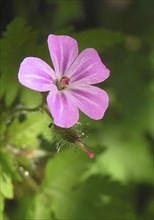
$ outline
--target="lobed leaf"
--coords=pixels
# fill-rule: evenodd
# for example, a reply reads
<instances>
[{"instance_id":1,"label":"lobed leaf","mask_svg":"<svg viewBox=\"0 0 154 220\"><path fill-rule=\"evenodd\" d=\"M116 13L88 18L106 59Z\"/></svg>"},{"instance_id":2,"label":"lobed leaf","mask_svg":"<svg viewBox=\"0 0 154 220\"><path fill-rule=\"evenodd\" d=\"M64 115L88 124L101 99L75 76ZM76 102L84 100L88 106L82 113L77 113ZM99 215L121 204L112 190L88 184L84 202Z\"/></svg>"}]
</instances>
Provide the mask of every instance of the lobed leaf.
<instances>
[{"instance_id":1,"label":"lobed leaf","mask_svg":"<svg viewBox=\"0 0 154 220\"><path fill-rule=\"evenodd\" d=\"M49 130L48 126L51 122L51 120L47 114L46 113L38 112L31 112L33 113L29 113L26 115L26 119L22 122L19 121L18 118L14 119L14 120L8 129L8 135L9 139L8 142L13 145L17 147L21 147L36 148L39 146L39 141L38 137L40 134L44 134L44 135L47 139L51 139L50 128Z\"/></svg>"},{"instance_id":2,"label":"lobed leaf","mask_svg":"<svg viewBox=\"0 0 154 220\"><path fill-rule=\"evenodd\" d=\"M20 62L27 56L31 56L35 54L37 50L36 39L37 41L37 32L33 31L31 27L27 26L24 20L20 18L16 18L9 24L6 31L3 35L2 39L0 40L1 48L1 93L0 98L5 97L5 103L8 107L9 106L13 103L19 91L20 87L17 76Z\"/></svg>"}]
</instances>

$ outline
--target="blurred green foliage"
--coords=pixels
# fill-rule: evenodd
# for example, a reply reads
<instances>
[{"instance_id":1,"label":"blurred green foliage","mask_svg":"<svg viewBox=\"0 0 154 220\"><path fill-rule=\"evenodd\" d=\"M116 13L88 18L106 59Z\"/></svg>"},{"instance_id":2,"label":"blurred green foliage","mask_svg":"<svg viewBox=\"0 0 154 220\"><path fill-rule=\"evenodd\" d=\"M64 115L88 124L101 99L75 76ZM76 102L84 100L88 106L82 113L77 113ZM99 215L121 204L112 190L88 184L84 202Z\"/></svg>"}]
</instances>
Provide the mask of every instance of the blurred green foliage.
<instances>
[{"instance_id":1,"label":"blurred green foliage","mask_svg":"<svg viewBox=\"0 0 154 220\"><path fill-rule=\"evenodd\" d=\"M153 80L152 76L153 54L152 18L153 14L151 1L95 1L67 0L23 1L15 0L11 2L7 0L3 4L4 10L8 3L13 5L8 18L4 15L3 26L3 32L1 36L1 63L0 126L0 219L9 220L23 219L28 220L58 220L62 219L69 220L93 219L116 220L151 220L154 214L153 205L154 201L153 194L153 125L152 121L153 109ZM99 52L104 63L111 71L110 78L99 86L108 91L110 98L110 106L102 121L93 121L81 114L81 129L85 133L84 142L95 150L95 159L90 159L76 147L70 147L64 146L57 154L57 139L55 139L53 129L49 127L51 120L48 115L35 109L40 105L42 98L40 94L20 86L17 77L19 65L26 56L38 56L51 65L46 42L49 33L70 35L77 39L80 51L88 47L93 47ZM34 108L35 111L27 111Z\"/></svg>"}]
</instances>

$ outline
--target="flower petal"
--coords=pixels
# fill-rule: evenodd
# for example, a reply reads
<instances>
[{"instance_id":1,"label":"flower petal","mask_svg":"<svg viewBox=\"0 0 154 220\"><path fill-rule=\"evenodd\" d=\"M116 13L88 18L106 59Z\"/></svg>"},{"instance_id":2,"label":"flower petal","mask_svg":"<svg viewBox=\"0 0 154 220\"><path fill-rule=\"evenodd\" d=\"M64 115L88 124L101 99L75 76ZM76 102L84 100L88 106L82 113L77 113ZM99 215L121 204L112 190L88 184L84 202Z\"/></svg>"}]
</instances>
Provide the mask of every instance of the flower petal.
<instances>
[{"instance_id":1,"label":"flower petal","mask_svg":"<svg viewBox=\"0 0 154 220\"><path fill-rule=\"evenodd\" d=\"M107 78L108 78L109 74L110 71L108 70L102 62L96 50L89 48L91 49L86 49L80 53L80 54L69 69L68 70L66 74L71 80L71 82L81 81L80 82L80 83L93 84L99 83L103 81Z\"/></svg>"},{"instance_id":2,"label":"flower petal","mask_svg":"<svg viewBox=\"0 0 154 220\"><path fill-rule=\"evenodd\" d=\"M65 91L58 91L56 86L54 85L53 85L49 94L47 97L47 102L52 116L56 125L60 127L67 128L71 127L78 121L79 117L79 113L77 108L73 100L72 101L72 97L69 97L69 92Z\"/></svg>"},{"instance_id":3,"label":"flower petal","mask_svg":"<svg viewBox=\"0 0 154 220\"><path fill-rule=\"evenodd\" d=\"M19 69L18 76L19 82L23 85L31 89L42 92L49 91L51 87L53 81L55 77L55 74L53 70L49 65L39 58L31 57L27 57L29 58L25 58L21 64Z\"/></svg>"},{"instance_id":4,"label":"flower petal","mask_svg":"<svg viewBox=\"0 0 154 220\"><path fill-rule=\"evenodd\" d=\"M75 102L80 110L85 114L91 118L97 120L102 118L108 106L109 98L106 92L103 90L97 87L88 85L80 85L80 87L77 83L75 87L75 83L71 89L70 87L70 91L73 97L75 97L76 101L77 102Z\"/></svg>"},{"instance_id":5,"label":"flower petal","mask_svg":"<svg viewBox=\"0 0 154 220\"><path fill-rule=\"evenodd\" d=\"M76 40L68 36L63 36L65 35L58 36L50 34L48 37L48 46L50 54L53 64L57 77L58 78L66 72L66 71L78 55L78 45Z\"/></svg>"}]
</instances>

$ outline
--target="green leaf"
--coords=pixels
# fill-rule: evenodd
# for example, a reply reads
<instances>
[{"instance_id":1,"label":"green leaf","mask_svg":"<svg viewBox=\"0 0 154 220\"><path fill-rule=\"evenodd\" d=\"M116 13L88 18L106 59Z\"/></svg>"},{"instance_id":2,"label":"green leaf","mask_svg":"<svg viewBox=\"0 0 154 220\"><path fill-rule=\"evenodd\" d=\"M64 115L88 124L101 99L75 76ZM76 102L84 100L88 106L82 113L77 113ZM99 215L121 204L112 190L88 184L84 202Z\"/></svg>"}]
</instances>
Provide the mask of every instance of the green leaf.
<instances>
[{"instance_id":1,"label":"green leaf","mask_svg":"<svg viewBox=\"0 0 154 220\"><path fill-rule=\"evenodd\" d=\"M48 127L48 126L51 122L51 120L49 116L45 113L39 112L34 112L26 114L26 119L22 122L21 122L16 118L9 127L8 130L8 135L9 139L8 142L13 145L17 147L24 147L33 148L37 148L39 145L38 135L42 134L49 140L51 140L51 135L50 130Z\"/></svg>"},{"instance_id":2,"label":"green leaf","mask_svg":"<svg viewBox=\"0 0 154 220\"><path fill-rule=\"evenodd\" d=\"M46 175L42 185L41 190L37 194L34 201L34 204L31 208L31 218L36 219L40 216L43 217L43 214L46 219L67 219L103 219L108 220L113 219L124 220L128 219L135 220L136 218L133 208L131 204L131 199L129 196L130 189L129 186L124 186L117 182L113 181L109 178L104 178L101 176L96 175L89 178L83 181L82 177L88 165L87 161L83 161L83 156L77 153L72 155L69 153L64 152L48 162L46 169Z\"/></svg>"},{"instance_id":3,"label":"green leaf","mask_svg":"<svg viewBox=\"0 0 154 220\"><path fill-rule=\"evenodd\" d=\"M44 192L47 198L52 201L51 208L55 215L58 219L74 219L74 217L77 219L112 219L115 215L119 219L124 219L125 214L132 219L133 213L129 216L129 212L132 213L131 209L129 210L129 204L127 208L124 206L122 211L123 200L120 204L120 201L121 193L124 194L123 188L121 189L119 185L119 193L117 192L117 188L116 184L111 184L109 179L103 181L102 177L98 178L97 176L87 180L86 182L82 182L84 173L88 164L87 161L82 161L83 157L77 154L72 156L66 153L59 156L59 158L55 158L48 163L46 170L46 178L45 183L47 183L46 187ZM114 207L114 213L111 213L106 210L107 208L106 203L103 204L100 200L101 195L104 195L112 201L108 205L110 209ZM115 192L117 198L113 199L112 197L114 196L113 192ZM63 181L63 184L60 182ZM119 201L119 205L117 201ZM65 204L65 206L62 205Z\"/></svg>"},{"instance_id":4,"label":"green leaf","mask_svg":"<svg viewBox=\"0 0 154 220\"><path fill-rule=\"evenodd\" d=\"M80 50L82 50L86 48L94 48L99 52L103 52L105 49L114 45L117 44L124 42L125 38L125 35L119 32L115 32L110 30L100 29L91 29L83 31L76 33L74 33L73 36L78 42Z\"/></svg>"},{"instance_id":5,"label":"green leaf","mask_svg":"<svg viewBox=\"0 0 154 220\"><path fill-rule=\"evenodd\" d=\"M10 106L13 102L17 95L20 87L17 76L18 72L19 65L23 58L24 58L33 54L34 57L34 53L36 54L37 47L36 42L37 36L37 32L32 30L31 28L27 26L24 20L20 18L16 18L8 25L7 30L3 35L3 37L0 42L1 46L1 93L0 97L6 96L5 97L5 102L7 106Z\"/></svg>"},{"instance_id":6,"label":"green leaf","mask_svg":"<svg viewBox=\"0 0 154 220\"><path fill-rule=\"evenodd\" d=\"M136 218L133 208L131 204L131 198L129 197L130 187L121 185L119 182L114 182L109 178L104 178L98 175L93 176L84 180L84 174L92 160L90 160L81 152L77 152L73 153L68 151L64 151L49 161L46 167L45 178L40 189L35 197L33 206L30 208L31 212L30 218L34 219L38 219L38 217L43 218L44 215L46 219L92 219L103 219L107 220L112 219L124 220L128 219L135 220Z\"/></svg>"},{"instance_id":7,"label":"green leaf","mask_svg":"<svg viewBox=\"0 0 154 220\"><path fill-rule=\"evenodd\" d=\"M135 213L131 204L131 198L129 197L129 193L131 189L128 184L126 186L119 184L121 183L113 181L108 177L104 177L97 175L89 178L76 189L70 191L67 197L73 206L70 212L68 205L64 208L66 208L65 213L67 213L65 217L69 216L69 219L73 219L74 215L76 219L103 219L107 220L114 219L123 220L128 219L135 220L136 218ZM62 203L59 200L59 209L57 214L61 219L65 214L61 210Z\"/></svg>"},{"instance_id":8,"label":"green leaf","mask_svg":"<svg viewBox=\"0 0 154 220\"><path fill-rule=\"evenodd\" d=\"M6 173L2 173L2 175L0 177L0 182L1 184L0 191L3 196L8 199L12 199L14 194L13 191L13 186L11 178Z\"/></svg>"},{"instance_id":9,"label":"green leaf","mask_svg":"<svg viewBox=\"0 0 154 220\"><path fill-rule=\"evenodd\" d=\"M28 219L47 219L54 220L54 218L52 214L52 212L49 206L50 202L51 202L49 198L47 197L46 196L46 195L42 193L38 193L35 198L34 203L35 204L31 207L29 207L29 212L27 214Z\"/></svg>"},{"instance_id":10,"label":"green leaf","mask_svg":"<svg viewBox=\"0 0 154 220\"><path fill-rule=\"evenodd\" d=\"M6 129L7 125L6 127L7 116L6 112L1 112L0 117L0 122L1 120L0 127L0 144L2 144L3 135L5 134Z\"/></svg>"},{"instance_id":11,"label":"green leaf","mask_svg":"<svg viewBox=\"0 0 154 220\"><path fill-rule=\"evenodd\" d=\"M1 172L3 172L10 176L15 180L20 181L21 179L21 178L18 172L16 167L16 163L15 163L16 161L14 156L8 149L3 147L3 148L0 149L0 157L1 159L0 164L0 168Z\"/></svg>"},{"instance_id":12,"label":"green leaf","mask_svg":"<svg viewBox=\"0 0 154 220\"><path fill-rule=\"evenodd\" d=\"M2 213L4 209L4 195L3 197L2 193L0 193L0 213ZM1 219L1 218L0 217L0 219Z\"/></svg>"},{"instance_id":13,"label":"green leaf","mask_svg":"<svg viewBox=\"0 0 154 220\"><path fill-rule=\"evenodd\" d=\"M23 88L21 92L20 98L20 102L24 105L22 106L29 106L27 107L32 108L38 106L41 102L42 98L41 93L31 90L27 88Z\"/></svg>"},{"instance_id":14,"label":"green leaf","mask_svg":"<svg viewBox=\"0 0 154 220\"><path fill-rule=\"evenodd\" d=\"M87 173L87 176L104 174L112 176L113 179L126 183L130 181L143 181L151 184L153 181L152 177L153 167L153 159L148 143L145 138L141 135L139 131L128 127L127 123L122 123L118 125L113 123L112 127L102 126L102 131L97 127L95 138L95 145L96 147L100 145L103 150L104 145L106 150L97 156L95 162L91 166ZM91 137L90 140L94 143L93 137ZM95 127L92 128L95 129Z\"/></svg>"},{"instance_id":15,"label":"green leaf","mask_svg":"<svg viewBox=\"0 0 154 220\"><path fill-rule=\"evenodd\" d=\"M45 178L40 189L35 198L33 206L31 208L31 218L34 219L38 219L38 216L45 217L43 218L50 219L57 219L57 215L58 209L65 210L66 204L68 207L68 201L69 201L67 197L69 190L70 190L74 187L81 181L83 172L87 169L86 165L90 160L83 152L79 151L74 152L70 150L65 150L56 155L54 158L52 158L48 161L45 173ZM58 207L59 203L59 202L64 205L60 207ZM65 215L61 218L68 219L68 215L67 218ZM69 208L71 209L71 202Z\"/></svg>"},{"instance_id":16,"label":"green leaf","mask_svg":"<svg viewBox=\"0 0 154 220\"><path fill-rule=\"evenodd\" d=\"M55 177L54 181L52 182L53 186L58 186L65 190L66 189L75 185L78 180L80 181L82 179L82 175L86 169L86 164L87 166L89 162L92 162L82 150L78 149L77 151L73 152L74 149L67 149L67 150L60 152L57 156L52 159L48 161L46 168L46 177L47 181L48 181L54 177ZM61 184L61 178L64 177L65 177L67 181L65 184ZM52 167L54 167L57 169L52 169ZM79 162L80 159L80 164Z\"/></svg>"}]
</instances>

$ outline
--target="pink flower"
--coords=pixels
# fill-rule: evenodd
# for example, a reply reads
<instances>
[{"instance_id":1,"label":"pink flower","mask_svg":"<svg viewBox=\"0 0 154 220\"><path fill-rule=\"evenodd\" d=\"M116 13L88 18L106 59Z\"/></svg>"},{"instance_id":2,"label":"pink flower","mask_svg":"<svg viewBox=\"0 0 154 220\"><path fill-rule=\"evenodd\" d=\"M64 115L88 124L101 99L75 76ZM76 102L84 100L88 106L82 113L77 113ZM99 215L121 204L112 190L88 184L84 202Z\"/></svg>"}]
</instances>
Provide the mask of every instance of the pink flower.
<instances>
[{"instance_id":1,"label":"pink flower","mask_svg":"<svg viewBox=\"0 0 154 220\"><path fill-rule=\"evenodd\" d=\"M99 88L92 85L104 81L109 75L109 71L101 61L100 57L95 49L90 48L83 50L78 56L78 45L75 39L68 36L48 35L48 46L54 69L41 59L33 57L28 57L24 59L20 66L18 77L20 83L29 88L41 92L49 92L47 96L47 103L52 116L54 120L54 124L60 127L67 128L71 127L78 121L79 117L79 110L91 118L97 120L102 118L108 106L109 99L107 93L103 90Z\"/></svg>"}]
</instances>

